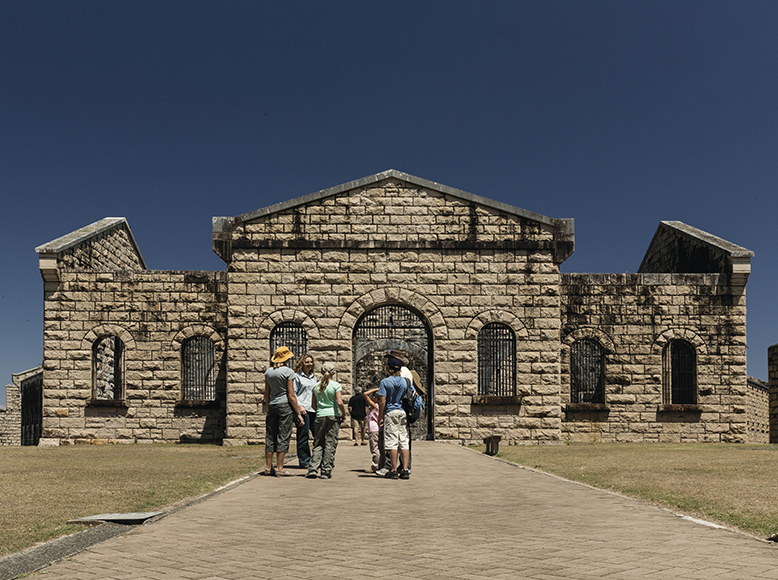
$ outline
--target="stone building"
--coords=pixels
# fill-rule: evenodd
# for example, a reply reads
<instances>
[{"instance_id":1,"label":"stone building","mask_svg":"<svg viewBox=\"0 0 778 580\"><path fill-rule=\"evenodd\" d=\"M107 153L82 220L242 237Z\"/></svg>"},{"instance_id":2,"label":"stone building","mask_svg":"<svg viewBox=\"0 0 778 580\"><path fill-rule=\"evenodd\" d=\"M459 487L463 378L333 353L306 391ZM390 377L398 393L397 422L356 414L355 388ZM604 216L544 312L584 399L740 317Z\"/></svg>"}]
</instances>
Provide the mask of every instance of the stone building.
<instances>
[{"instance_id":1,"label":"stone building","mask_svg":"<svg viewBox=\"0 0 778 580\"><path fill-rule=\"evenodd\" d=\"M226 263L224 272L148 271L129 228L123 218L108 218L37 248L44 284L43 439L51 442L214 441L226 444L259 443L264 441L263 372L276 345L336 363L346 395L352 391L354 379L371 385L386 349L404 350L426 386L427 413L415 436L472 443L499 434L504 443L529 444L573 441L749 441L745 290L752 252L679 222L661 222L637 274L562 274L559 268L574 250L574 220L552 218L391 170L238 216L213 218L213 249Z\"/></svg>"}]
</instances>

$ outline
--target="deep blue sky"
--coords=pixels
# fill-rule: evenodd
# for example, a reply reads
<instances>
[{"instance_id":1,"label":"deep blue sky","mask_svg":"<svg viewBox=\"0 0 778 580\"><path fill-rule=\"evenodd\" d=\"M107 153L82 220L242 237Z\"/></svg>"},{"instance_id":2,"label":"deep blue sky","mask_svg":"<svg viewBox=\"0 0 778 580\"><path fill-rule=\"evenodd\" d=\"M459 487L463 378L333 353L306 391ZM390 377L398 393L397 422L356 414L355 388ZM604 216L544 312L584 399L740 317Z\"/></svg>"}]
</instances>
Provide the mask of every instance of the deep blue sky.
<instances>
[{"instance_id":1,"label":"deep blue sky","mask_svg":"<svg viewBox=\"0 0 778 580\"><path fill-rule=\"evenodd\" d=\"M224 269L211 249L211 217L243 213L391 168L554 217L576 218L576 252L561 268L567 272L635 272L660 220L680 220L756 251L748 291L749 374L767 379L766 348L778 340L778 308L772 290L778 281L774 227L778 213L778 1L509 1L341 2L63 1L7 0L0 3L0 167L2 270L0 285L0 405L11 374L39 365L42 357L42 286L34 247L106 216L126 216L148 266L153 269Z\"/></svg>"}]
</instances>

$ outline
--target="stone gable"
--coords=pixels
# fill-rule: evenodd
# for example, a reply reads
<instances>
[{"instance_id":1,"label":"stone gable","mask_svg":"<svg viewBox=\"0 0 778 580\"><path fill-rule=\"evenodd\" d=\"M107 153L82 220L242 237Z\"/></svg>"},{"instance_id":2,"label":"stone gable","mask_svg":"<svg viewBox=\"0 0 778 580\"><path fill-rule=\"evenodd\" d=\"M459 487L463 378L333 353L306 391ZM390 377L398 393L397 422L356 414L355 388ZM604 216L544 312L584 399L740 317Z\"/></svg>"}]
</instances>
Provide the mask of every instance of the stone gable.
<instances>
[{"instance_id":1,"label":"stone gable","mask_svg":"<svg viewBox=\"0 0 778 580\"><path fill-rule=\"evenodd\" d=\"M296 356L311 352L318 364L334 362L346 397L358 386L373 387L386 350L405 349L424 381L426 417L414 427L414 436L476 444L493 435L506 444L552 444L566 441L744 442L765 436L766 394L746 384L746 287L752 252L680 222L662 222L637 274L560 274L560 265L574 249L573 220L548 217L393 170L387 171L238 216L213 218L212 247L227 264L224 272L147 271L124 218L107 218L38 248L44 291L43 432L45 439L60 442L156 441L219 441L230 444L265 442L264 374L275 346L293 344ZM770 422L776 424L775 366L778 350L771 351Z\"/></svg>"}]
</instances>

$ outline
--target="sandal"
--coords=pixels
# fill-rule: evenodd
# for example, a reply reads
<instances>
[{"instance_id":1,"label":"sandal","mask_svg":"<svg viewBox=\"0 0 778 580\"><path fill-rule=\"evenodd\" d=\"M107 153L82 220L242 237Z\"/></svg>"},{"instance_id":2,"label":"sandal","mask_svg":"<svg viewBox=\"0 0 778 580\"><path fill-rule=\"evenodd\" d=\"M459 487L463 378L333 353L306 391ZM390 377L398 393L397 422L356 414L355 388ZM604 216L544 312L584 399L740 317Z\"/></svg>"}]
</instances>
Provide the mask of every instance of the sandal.
<instances>
[{"instance_id":1,"label":"sandal","mask_svg":"<svg viewBox=\"0 0 778 580\"><path fill-rule=\"evenodd\" d=\"M276 474L275 470L274 469L268 470L266 469L260 473L260 475L265 476L275 476Z\"/></svg>"},{"instance_id":2,"label":"sandal","mask_svg":"<svg viewBox=\"0 0 778 580\"><path fill-rule=\"evenodd\" d=\"M275 476L277 477L292 476L296 475L292 473L285 469L283 470L276 470L275 472Z\"/></svg>"}]
</instances>

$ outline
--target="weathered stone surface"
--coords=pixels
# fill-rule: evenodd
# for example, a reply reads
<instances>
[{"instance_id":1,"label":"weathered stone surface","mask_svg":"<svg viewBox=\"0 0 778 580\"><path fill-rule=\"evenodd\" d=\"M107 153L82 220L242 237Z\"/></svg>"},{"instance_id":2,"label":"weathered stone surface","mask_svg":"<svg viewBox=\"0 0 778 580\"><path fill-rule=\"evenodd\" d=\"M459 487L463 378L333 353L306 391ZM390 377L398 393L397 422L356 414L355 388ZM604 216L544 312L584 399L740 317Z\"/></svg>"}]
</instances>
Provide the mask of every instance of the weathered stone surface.
<instances>
[{"instance_id":1,"label":"weathered stone surface","mask_svg":"<svg viewBox=\"0 0 778 580\"><path fill-rule=\"evenodd\" d=\"M744 272L740 250L673 225L696 244L718 244L706 269L684 271L685 250L669 235L653 241L647 265L639 274L560 274L559 267L573 250L573 221L553 219L394 171L390 171L233 218L214 218L213 248L227 263L227 272L146 271L125 221L111 221L42 249L41 269L44 274L44 434L62 441L185 440L261 443L264 438L263 389L272 331L281 324L299 324L306 332L308 349L320 362L336 362L346 396L354 388L354 330L368 311L383 305L399 305L419 314L429 332L429 359L436 394L430 399L433 437L471 443L498 431L505 444L552 443L564 440L633 441L716 441L744 439L764 427L764 397L745 385L745 293L729 283ZM478 333L491 322L507 326L516 337L516 404L473 405L473 397L479 395ZM693 419L663 416L663 349L670 340L684 340L695 346L699 411ZM604 411L593 419L562 410L571 402L571 345L583 338L597 341L605 351ZM182 406L182 342L192 335L208 335L216 346L217 396L211 405L194 408ZM116 405L95 405L94 346L105 336L117 336L125 347L100 363L103 398Z\"/></svg>"}]
</instances>

